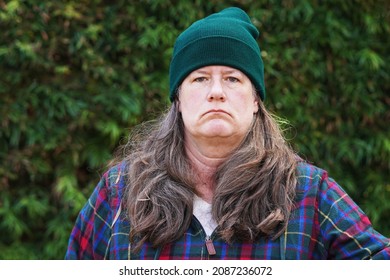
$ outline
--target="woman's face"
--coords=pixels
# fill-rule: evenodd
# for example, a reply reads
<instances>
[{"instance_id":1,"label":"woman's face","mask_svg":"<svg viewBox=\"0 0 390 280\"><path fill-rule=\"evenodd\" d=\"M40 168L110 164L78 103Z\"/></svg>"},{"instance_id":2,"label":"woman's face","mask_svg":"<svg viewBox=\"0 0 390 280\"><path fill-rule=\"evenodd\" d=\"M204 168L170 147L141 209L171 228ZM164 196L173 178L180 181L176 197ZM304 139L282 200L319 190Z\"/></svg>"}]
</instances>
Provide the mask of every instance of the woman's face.
<instances>
[{"instance_id":1,"label":"woman's face","mask_svg":"<svg viewBox=\"0 0 390 280\"><path fill-rule=\"evenodd\" d=\"M238 70L227 66L207 66L191 72L182 83L180 88L179 97L179 109L182 115L186 135L195 139L200 138L205 139L215 137L222 138L240 143L250 127L253 119L253 115L258 111L258 102L251 81L245 74Z\"/></svg>"}]
</instances>

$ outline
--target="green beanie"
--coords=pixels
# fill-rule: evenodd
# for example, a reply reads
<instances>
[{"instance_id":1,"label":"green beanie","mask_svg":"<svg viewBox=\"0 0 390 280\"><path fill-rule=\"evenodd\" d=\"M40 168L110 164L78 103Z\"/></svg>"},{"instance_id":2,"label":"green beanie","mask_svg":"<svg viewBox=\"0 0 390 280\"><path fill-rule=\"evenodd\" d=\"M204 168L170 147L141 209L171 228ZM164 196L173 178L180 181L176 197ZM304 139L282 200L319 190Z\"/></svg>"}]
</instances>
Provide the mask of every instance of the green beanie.
<instances>
[{"instance_id":1,"label":"green beanie","mask_svg":"<svg viewBox=\"0 0 390 280\"><path fill-rule=\"evenodd\" d=\"M191 72L202 67L210 65L223 65L238 69L247 75L254 85L261 99L265 100L264 72L264 68L259 46L256 40L259 36L259 32L256 27L252 24L248 15L242 10L235 7L225 9L218 13L213 14L203 19L196 21L192 25L179 35L174 46L173 55L170 66L170 100L173 101L178 88L182 82Z\"/></svg>"}]
</instances>

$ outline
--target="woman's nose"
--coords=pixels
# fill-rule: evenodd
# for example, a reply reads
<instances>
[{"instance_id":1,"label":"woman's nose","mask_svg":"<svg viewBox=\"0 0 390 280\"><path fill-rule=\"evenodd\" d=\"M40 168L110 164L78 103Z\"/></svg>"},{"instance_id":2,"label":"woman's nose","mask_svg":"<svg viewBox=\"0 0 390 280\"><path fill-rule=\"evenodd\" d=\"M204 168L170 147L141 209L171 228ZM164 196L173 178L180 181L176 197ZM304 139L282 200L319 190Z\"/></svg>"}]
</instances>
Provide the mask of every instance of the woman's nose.
<instances>
[{"instance_id":1,"label":"woman's nose","mask_svg":"<svg viewBox=\"0 0 390 280\"><path fill-rule=\"evenodd\" d=\"M213 80L207 97L208 99L208 101L225 101L226 97L223 87L222 83L223 82L218 79L214 79L216 80Z\"/></svg>"}]
</instances>

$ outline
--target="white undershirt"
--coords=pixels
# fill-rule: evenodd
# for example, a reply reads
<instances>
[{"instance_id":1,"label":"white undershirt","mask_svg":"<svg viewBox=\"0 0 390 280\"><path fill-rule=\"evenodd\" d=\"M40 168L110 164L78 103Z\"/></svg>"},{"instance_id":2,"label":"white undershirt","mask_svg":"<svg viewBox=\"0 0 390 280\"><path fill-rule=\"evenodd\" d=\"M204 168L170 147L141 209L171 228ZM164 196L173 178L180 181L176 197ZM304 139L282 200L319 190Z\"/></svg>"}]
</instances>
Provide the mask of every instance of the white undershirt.
<instances>
[{"instance_id":1,"label":"white undershirt","mask_svg":"<svg viewBox=\"0 0 390 280\"><path fill-rule=\"evenodd\" d=\"M211 211L212 205L199 197L195 194L194 199L193 212L194 216L198 219L205 231L207 236L210 236L214 230L217 226L216 222L212 217Z\"/></svg>"}]
</instances>

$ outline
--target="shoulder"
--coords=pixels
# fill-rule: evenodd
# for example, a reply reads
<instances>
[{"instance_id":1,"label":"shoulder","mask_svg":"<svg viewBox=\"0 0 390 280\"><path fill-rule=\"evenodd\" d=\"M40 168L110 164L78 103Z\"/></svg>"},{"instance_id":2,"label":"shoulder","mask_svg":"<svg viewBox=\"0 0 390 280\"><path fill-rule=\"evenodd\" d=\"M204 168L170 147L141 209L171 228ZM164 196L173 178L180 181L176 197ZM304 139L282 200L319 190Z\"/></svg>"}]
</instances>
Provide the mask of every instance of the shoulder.
<instances>
[{"instance_id":1,"label":"shoulder","mask_svg":"<svg viewBox=\"0 0 390 280\"><path fill-rule=\"evenodd\" d=\"M123 161L122 163L116 165L109 168L101 177L98 183L90 197L87 204L89 204L94 211L94 212L98 212L102 211L106 213L107 216L109 212L115 212L119 209L125 188L126 188L126 181L125 177L126 169L126 165Z\"/></svg>"},{"instance_id":2,"label":"shoulder","mask_svg":"<svg viewBox=\"0 0 390 280\"><path fill-rule=\"evenodd\" d=\"M367 219L364 213L360 208L347 193L333 178L329 177L327 171L307 163L299 163L297 170L297 177L298 181L296 194L296 199L297 207L312 208L318 213L320 221L326 220L332 224L338 221L349 219L352 220Z\"/></svg>"},{"instance_id":3,"label":"shoulder","mask_svg":"<svg viewBox=\"0 0 390 280\"><path fill-rule=\"evenodd\" d=\"M108 169L103 175L85 205L80 211L70 237L66 257L68 259L101 259L106 258L108 245L112 235L112 229L116 218L120 212L122 195L126 185L125 174L126 167L124 162Z\"/></svg>"},{"instance_id":4,"label":"shoulder","mask_svg":"<svg viewBox=\"0 0 390 280\"><path fill-rule=\"evenodd\" d=\"M298 163L296 170L297 180L298 186L298 190L303 190L309 188L313 186L318 186L324 178L325 177L327 177L327 171L324 170L318 167L303 161L302 161Z\"/></svg>"},{"instance_id":5,"label":"shoulder","mask_svg":"<svg viewBox=\"0 0 390 280\"><path fill-rule=\"evenodd\" d=\"M317 196L324 182L328 179L328 175L327 171L309 163L302 161L298 163L296 170L297 184L296 190L297 198L298 199L308 195L313 196Z\"/></svg>"},{"instance_id":6,"label":"shoulder","mask_svg":"<svg viewBox=\"0 0 390 280\"><path fill-rule=\"evenodd\" d=\"M311 201L311 203L315 203L317 207L331 207L333 203L341 198L345 199L349 204L353 202L344 190L334 179L329 176L327 171L309 163L305 162L300 162L297 167L296 173L297 175L296 200L298 203L304 201Z\"/></svg>"},{"instance_id":7,"label":"shoulder","mask_svg":"<svg viewBox=\"0 0 390 280\"><path fill-rule=\"evenodd\" d=\"M122 162L118 164L109 168L104 174L101 180L102 186L101 186L110 198L121 198L125 189L126 185L126 168L127 164L124 162Z\"/></svg>"},{"instance_id":8,"label":"shoulder","mask_svg":"<svg viewBox=\"0 0 390 280\"><path fill-rule=\"evenodd\" d=\"M320 241L324 250L324 255L329 259L366 259L370 258L389 259L389 240L374 230L369 219L361 209L335 180L328 176L327 171L307 163L302 162L298 164L297 171L297 192L295 210L290 223L290 228L296 232L303 228L310 232L311 239L315 239Z\"/></svg>"}]
</instances>

